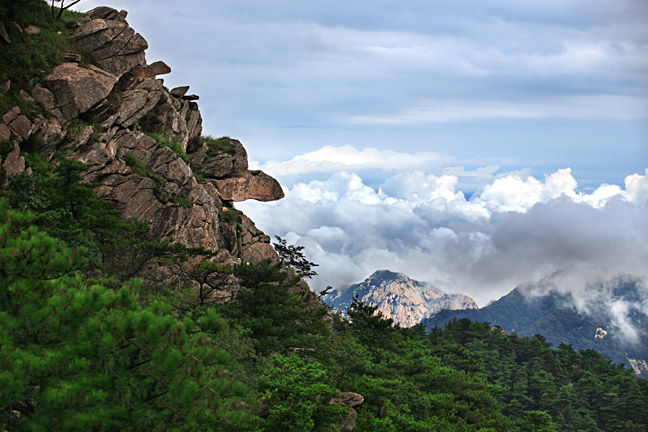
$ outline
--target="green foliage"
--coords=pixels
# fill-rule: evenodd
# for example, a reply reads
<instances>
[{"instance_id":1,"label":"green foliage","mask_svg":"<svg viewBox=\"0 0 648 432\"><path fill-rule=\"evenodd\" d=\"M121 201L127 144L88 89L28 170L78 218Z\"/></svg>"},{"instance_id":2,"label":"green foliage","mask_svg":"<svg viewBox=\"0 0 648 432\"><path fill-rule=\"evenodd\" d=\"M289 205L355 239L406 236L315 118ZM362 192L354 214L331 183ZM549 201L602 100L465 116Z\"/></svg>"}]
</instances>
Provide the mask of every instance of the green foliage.
<instances>
[{"instance_id":1,"label":"green foliage","mask_svg":"<svg viewBox=\"0 0 648 432\"><path fill-rule=\"evenodd\" d=\"M0 19L4 24L13 43L7 45L3 45L0 57L0 83L11 80L11 89L8 94L0 96L0 113L5 113L14 106L19 106L22 112L31 115L37 108L25 101L18 94L19 89L27 88L27 83L33 79L37 82L48 74L53 67L63 62L62 54L66 52L76 52L82 54L89 61L87 53L81 52L69 38L70 30L65 27L65 22L78 18L79 14L67 10L62 16L62 20L53 19L49 8L45 2L38 0L12 0L8 2L2 2L0 9ZM32 35L20 32L10 23L14 21L23 27L35 25L42 29L40 33Z\"/></svg>"},{"instance_id":2,"label":"green foliage","mask_svg":"<svg viewBox=\"0 0 648 432\"><path fill-rule=\"evenodd\" d=\"M207 157L214 157L222 154L226 154L235 155L235 147L231 143L231 138L227 137L215 138L209 135L200 137L202 140L208 147Z\"/></svg>"},{"instance_id":3,"label":"green foliage","mask_svg":"<svg viewBox=\"0 0 648 432\"><path fill-rule=\"evenodd\" d=\"M641 430L647 422L648 385L590 350L576 352L566 344L554 351L541 335L523 339L469 320L452 321L445 330L433 329L427 336L422 328L401 329L356 298L348 311L349 322L334 315L332 325L313 294L299 286L296 274L270 262L232 267L206 261L216 254L152 238L143 224L124 223L115 209L92 195L93 185L80 182L83 165L60 157L52 166L31 155L27 159L34 174L15 176L0 206L0 398L0 428L8 430L46 430L55 427L67 430L334 430L349 410L328 403L338 390L362 393L366 402L356 407L358 431L514 431ZM190 281L187 287L172 288L127 281L151 260L178 272ZM230 302L213 308L213 294L227 285L234 275L243 287ZM233 209L219 216L231 223L240 223L240 214ZM131 167L146 174L147 168L132 156Z\"/></svg>"},{"instance_id":4,"label":"green foliage","mask_svg":"<svg viewBox=\"0 0 648 432\"><path fill-rule=\"evenodd\" d=\"M86 168L83 164L60 157L56 159L57 166L52 166L34 155L27 155L27 162L32 171L31 175L24 173L11 177L5 195L10 199L11 207L22 212L31 211L36 213L34 222L50 235L62 240L72 247L84 247L86 251L87 270L96 274L106 272L108 277L124 281L139 273L146 263L153 259L162 261L177 260L185 260L188 254L200 252L169 241L152 238L146 223L135 221L124 221L121 216L121 212L108 201L97 199L93 192L94 184L81 182L81 173Z\"/></svg>"},{"instance_id":5,"label":"green foliage","mask_svg":"<svg viewBox=\"0 0 648 432\"><path fill-rule=\"evenodd\" d=\"M161 195L165 194L165 188L168 182L162 175L156 173L152 170L147 165L140 161L138 157L133 153L128 153L124 158L124 160L134 173L139 175L143 177L148 177L155 181L156 185L156 189L155 190L156 194Z\"/></svg>"},{"instance_id":6,"label":"green foliage","mask_svg":"<svg viewBox=\"0 0 648 432\"><path fill-rule=\"evenodd\" d=\"M295 272L296 274L305 279L310 278L318 274L311 268L318 266L319 265L307 260L302 252L304 248L303 246L297 246L287 245L286 240L278 236L274 237L278 240L273 245L280 258L281 264Z\"/></svg>"},{"instance_id":7,"label":"green foliage","mask_svg":"<svg viewBox=\"0 0 648 432\"><path fill-rule=\"evenodd\" d=\"M280 432L323 431L335 430L335 426L341 421L346 414L345 409L337 404L330 404L329 401L336 396L336 391L332 380L323 365L315 361L306 360L293 353L286 355L280 355L272 358L270 365L265 367L259 379L260 383L259 388L263 395L262 401L265 408L265 416L264 430Z\"/></svg>"},{"instance_id":8,"label":"green foliage","mask_svg":"<svg viewBox=\"0 0 648 432\"><path fill-rule=\"evenodd\" d=\"M242 230L242 217L240 213L236 209L232 208L224 208L219 210L218 216L220 221L231 225L235 225L238 233Z\"/></svg>"},{"instance_id":9,"label":"green foliage","mask_svg":"<svg viewBox=\"0 0 648 432\"><path fill-rule=\"evenodd\" d=\"M314 349L322 344L324 338L329 332L323 319L327 310L322 306L305 307L304 303L305 299L293 290L298 280L279 266L265 261L259 264L240 265L235 268L235 273L244 289L236 293L232 302L224 306L223 313L248 330L254 342L257 353L263 356L288 352L293 349L306 350Z\"/></svg>"},{"instance_id":10,"label":"green foliage","mask_svg":"<svg viewBox=\"0 0 648 432\"><path fill-rule=\"evenodd\" d=\"M519 430L514 421L506 416L495 396L499 389L488 384L481 375L464 372L443 364L433 353L433 346L420 331L394 327L393 322L376 313L376 307L364 305L356 299L348 311L350 322L336 321L335 330L348 340L345 344L347 360L342 355L337 362L348 361L348 368L344 372L342 381L338 384L340 388L348 388L365 395L365 402L357 408L359 429L370 431L440 431L468 431L499 430L514 431Z\"/></svg>"},{"instance_id":11,"label":"green foliage","mask_svg":"<svg viewBox=\"0 0 648 432\"><path fill-rule=\"evenodd\" d=\"M126 284L118 290L88 284L78 272L84 259L82 251L69 249L64 243L49 236L33 225L36 216L10 210L7 199L0 201L0 332L0 409L0 426L5 430L248 430L253 421L246 403L246 388L229 378L230 355L212 344L212 338L224 325L212 308L182 319L171 313L170 306L160 303L141 308L134 293L137 283Z\"/></svg>"},{"instance_id":12,"label":"green foliage","mask_svg":"<svg viewBox=\"0 0 648 432\"><path fill-rule=\"evenodd\" d=\"M235 223L238 224L242 223L242 218L239 212L232 208L228 208L227 210L219 210L219 220L231 224Z\"/></svg>"},{"instance_id":13,"label":"green foliage","mask_svg":"<svg viewBox=\"0 0 648 432\"><path fill-rule=\"evenodd\" d=\"M504 389L498 397L504 407L504 412L516 418L526 418L522 430L550 430L552 421L560 431L592 430L617 431L634 430L648 424L648 413L639 407L648 405L648 381L633 377L630 371L615 365L595 351L589 350L574 351L570 345L562 344L555 351L541 334L530 338L521 338L515 334L507 335L499 327L491 328L489 324L462 319L450 321L444 330L435 329L429 335L435 346L435 354L441 357L445 363L464 370L479 370L486 375L488 381ZM471 363L463 363L466 356L472 357Z\"/></svg>"},{"instance_id":14,"label":"green foliage","mask_svg":"<svg viewBox=\"0 0 648 432\"><path fill-rule=\"evenodd\" d=\"M3 143L0 143L0 160L3 160L8 154L14 150L14 142L11 140L8 141Z\"/></svg>"},{"instance_id":15,"label":"green foliage","mask_svg":"<svg viewBox=\"0 0 648 432\"><path fill-rule=\"evenodd\" d=\"M29 210L37 213L35 223L52 235L64 241L72 247L86 247L89 265L99 265L113 249L124 245L124 239L144 228L141 224L124 222L120 217L120 212L108 202L95 198L93 191L94 184L81 182L81 174L86 165L61 157L56 158L56 166L52 167L35 155L28 155L27 162L32 171L31 176L26 172L11 178L7 194L13 208L23 211Z\"/></svg>"},{"instance_id":16,"label":"green foliage","mask_svg":"<svg viewBox=\"0 0 648 432\"><path fill-rule=\"evenodd\" d=\"M193 206L193 202L181 195L175 195L172 197L172 201L184 208L192 208Z\"/></svg>"},{"instance_id":17,"label":"green foliage","mask_svg":"<svg viewBox=\"0 0 648 432\"><path fill-rule=\"evenodd\" d=\"M205 260L201 261L193 260L179 263L177 267L178 271L198 286L197 304L194 295L188 302L184 302L185 307L192 308L196 306L203 306L208 303L214 292L223 289L234 270L231 265L227 265L215 263ZM189 252L195 257L198 254Z\"/></svg>"},{"instance_id":18,"label":"green foliage","mask_svg":"<svg viewBox=\"0 0 648 432\"><path fill-rule=\"evenodd\" d=\"M189 162L189 158L182 146L182 144L176 141L169 139L165 134L156 132L143 132L148 136L156 140L157 144L161 147L168 147L187 164Z\"/></svg>"}]
</instances>

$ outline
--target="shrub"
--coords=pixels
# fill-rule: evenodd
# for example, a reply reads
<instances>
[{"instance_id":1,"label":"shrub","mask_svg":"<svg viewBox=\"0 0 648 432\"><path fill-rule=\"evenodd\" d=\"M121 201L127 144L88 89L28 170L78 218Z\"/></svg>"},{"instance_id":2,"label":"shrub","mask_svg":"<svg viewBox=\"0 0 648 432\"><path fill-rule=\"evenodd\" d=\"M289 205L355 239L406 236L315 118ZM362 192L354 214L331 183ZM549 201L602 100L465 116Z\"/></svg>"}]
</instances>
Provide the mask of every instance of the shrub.
<instances>
[{"instance_id":1,"label":"shrub","mask_svg":"<svg viewBox=\"0 0 648 432\"><path fill-rule=\"evenodd\" d=\"M202 140L208 147L207 157L214 157L222 154L226 154L235 155L236 150L235 147L231 142L231 138L227 137L222 137L217 139L209 135L200 137Z\"/></svg>"}]
</instances>

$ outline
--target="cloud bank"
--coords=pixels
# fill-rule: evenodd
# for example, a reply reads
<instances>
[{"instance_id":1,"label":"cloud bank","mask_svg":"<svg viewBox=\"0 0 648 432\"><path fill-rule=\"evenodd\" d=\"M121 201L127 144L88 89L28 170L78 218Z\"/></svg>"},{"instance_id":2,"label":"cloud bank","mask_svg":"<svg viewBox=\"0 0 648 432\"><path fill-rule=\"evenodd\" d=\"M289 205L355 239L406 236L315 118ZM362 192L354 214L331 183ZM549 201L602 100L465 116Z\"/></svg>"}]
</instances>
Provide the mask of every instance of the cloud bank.
<instances>
[{"instance_id":1,"label":"cloud bank","mask_svg":"<svg viewBox=\"0 0 648 432\"><path fill-rule=\"evenodd\" d=\"M174 71L163 77L168 88L191 84L191 92L199 94L205 132L217 136L227 135L242 140L252 158L263 161L292 159L299 152L327 151L325 146L351 144L360 148L401 151L438 163L432 152L449 152L461 158L518 158L509 168L521 165L532 168L535 175L559 169L566 159L574 170L590 170L584 178L618 181L625 174L642 170L648 157L646 146L648 107L648 32L645 25L648 3L643 0L560 1L442 0L357 0L353 2L327 1L315 5L295 0L261 0L165 2L163 7L155 0L112 0L110 6L129 10L129 23L149 40L148 61L164 60ZM355 172L357 168L345 168L346 161L327 159L300 160L318 173L334 167ZM78 6L87 9L103 4L98 0L83 0ZM582 154L605 163L605 167L578 158ZM416 165L416 161L402 160L402 164ZM610 154L610 142L619 150ZM375 188L373 179L361 178Z\"/></svg>"},{"instance_id":2,"label":"cloud bank","mask_svg":"<svg viewBox=\"0 0 648 432\"><path fill-rule=\"evenodd\" d=\"M278 202L261 204L250 202L238 204L266 233L285 237L289 242L305 246L308 258L320 265L312 285L317 291L328 285L339 286L360 281L377 269L389 269L405 273L418 280L430 281L445 291L472 295L481 305L506 293L519 284L540 279L558 270L573 266L587 266L594 269L645 275L648 254L648 172L626 176L624 186L603 184L589 192L580 191L570 168L562 168L539 179L521 172L497 173L497 167L482 167L471 171L460 167L439 167L436 174L423 170L426 163L440 162L437 155L410 155L393 152L387 153L372 149L361 151L348 147L328 147L292 160L256 165L279 178L299 171L299 161L310 161L322 170L331 169L323 179L296 182L285 190L286 198ZM363 180L362 168L373 163L382 174L381 182L372 188ZM465 193L466 184L475 190Z\"/></svg>"}]
</instances>

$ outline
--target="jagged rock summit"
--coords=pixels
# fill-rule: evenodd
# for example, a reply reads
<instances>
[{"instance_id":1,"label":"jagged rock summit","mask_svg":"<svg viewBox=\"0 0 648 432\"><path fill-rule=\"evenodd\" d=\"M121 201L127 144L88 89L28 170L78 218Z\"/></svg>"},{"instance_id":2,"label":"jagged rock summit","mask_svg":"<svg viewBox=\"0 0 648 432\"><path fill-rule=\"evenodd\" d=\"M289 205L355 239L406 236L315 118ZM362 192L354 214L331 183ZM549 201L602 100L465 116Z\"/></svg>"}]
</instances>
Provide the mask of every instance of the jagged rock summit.
<instances>
[{"instance_id":1,"label":"jagged rock summit","mask_svg":"<svg viewBox=\"0 0 648 432\"><path fill-rule=\"evenodd\" d=\"M167 238L190 247L199 247L218 252L218 260L229 263L258 262L264 259L279 260L267 237L252 221L233 207L233 202L249 199L268 201L283 198L283 191L276 180L262 172L248 170L247 154L239 141L226 137L218 139L202 136L202 118L194 95L186 95L188 86L168 90L157 76L170 72L171 68L161 61L147 64L145 53L149 43L126 22L127 12L99 6L68 26L71 30L70 38L79 48L79 53L66 53L58 64L42 79L33 79L19 92L22 98L37 109L32 112L22 112L18 105L0 116L0 144L4 150L0 154L0 187L7 184L9 177L25 171L24 151L37 152L44 160L52 161L56 152L85 163L88 169L83 173L84 181L97 183L95 193L99 197L113 202L126 218L147 221L156 237ZM81 61L82 53L89 53L89 60Z\"/></svg>"},{"instance_id":2,"label":"jagged rock summit","mask_svg":"<svg viewBox=\"0 0 648 432\"><path fill-rule=\"evenodd\" d=\"M429 283L413 280L404 274L385 270L378 270L361 283L347 286L332 291L322 298L325 302L342 312L351 304L356 293L363 303L375 306L386 318L390 318L402 326L411 327L445 309L476 309L477 305L472 298L459 294L447 294Z\"/></svg>"}]
</instances>

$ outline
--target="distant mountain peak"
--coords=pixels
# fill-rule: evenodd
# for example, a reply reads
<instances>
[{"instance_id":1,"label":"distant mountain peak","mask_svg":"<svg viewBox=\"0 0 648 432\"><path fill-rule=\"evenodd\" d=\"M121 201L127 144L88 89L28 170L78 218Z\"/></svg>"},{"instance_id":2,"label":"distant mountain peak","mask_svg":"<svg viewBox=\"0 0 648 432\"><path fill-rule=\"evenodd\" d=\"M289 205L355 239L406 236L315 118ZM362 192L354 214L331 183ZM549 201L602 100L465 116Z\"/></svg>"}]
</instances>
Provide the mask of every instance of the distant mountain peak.
<instances>
[{"instance_id":1,"label":"distant mountain peak","mask_svg":"<svg viewBox=\"0 0 648 432\"><path fill-rule=\"evenodd\" d=\"M639 376L648 377L648 337L643 329L648 328L648 311L645 306L648 296L648 291L641 277L621 275L588 284L586 290L576 293L565 288L559 292L557 285L546 283L557 275L553 275L538 282L521 285L502 297L477 310L446 310L422 321L427 329L445 326L450 320L466 318L497 325L508 332L516 331L520 336L529 337L540 333L556 347L565 342L577 349L593 349L612 359L616 363L628 363ZM578 308L575 295L586 295Z\"/></svg>"},{"instance_id":2,"label":"distant mountain peak","mask_svg":"<svg viewBox=\"0 0 648 432\"><path fill-rule=\"evenodd\" d=\"M395 323L408 327L412 326L444 309L473 309L477 307L473 299L467 296L459 294L447 294L434 286L430 283L413 280L404 274L387 270L377 270L362 282L333 290L322 299L343 314L352 301L356 293L362 302L376 306L385 317L393 319Z\"/></svg>"},{"instance_id":3,"label":"distant mountain peak","mask_svg":"<svg viewBox=\"0 0 648 432\"><path fill-rule=\"evenodd\" d=\"M409 277L402 273L394 272L393 271L384 269L385 270L377 270L368 277L368 279L393 279L400 278L409 279Z\"/></svg>"}]
</instances>

